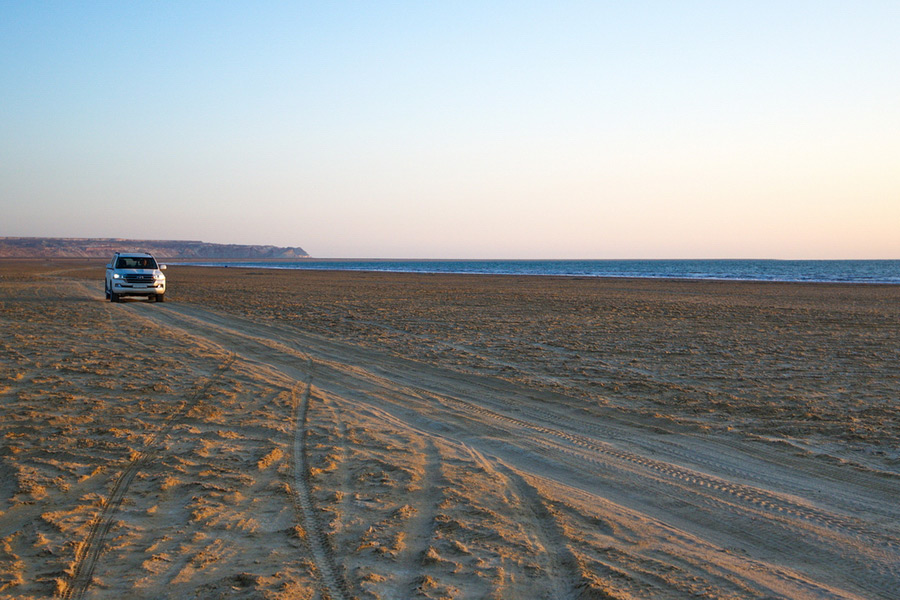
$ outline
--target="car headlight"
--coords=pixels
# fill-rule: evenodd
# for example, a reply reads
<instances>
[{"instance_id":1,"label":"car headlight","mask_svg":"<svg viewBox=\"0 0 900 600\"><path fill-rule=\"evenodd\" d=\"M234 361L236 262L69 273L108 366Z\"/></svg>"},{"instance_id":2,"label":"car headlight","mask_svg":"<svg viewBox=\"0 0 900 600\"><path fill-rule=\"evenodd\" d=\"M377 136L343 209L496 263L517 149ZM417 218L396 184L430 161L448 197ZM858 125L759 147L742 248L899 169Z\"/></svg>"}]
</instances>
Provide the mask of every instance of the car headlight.
<instances>
[{"instance_id":1,"label":"car headlight","mask_svg":"<svg viewBox=\"0 0 900 600\"><path fill-rule=\"evenodd\" d=\"M114 273L113 276L114 279L119 279L124 278L124 275L118 273Z\"/></svg>"},{"instance_id":2,"label":"car headlight","mask_svg":"<svg viewBox=\"0 0 900 600\"><path fill-rule=\"evenodd\" d=\"M154 276L157 281L164 281L165 279L165 275L160 271L156 271L158 272L155 272Z\"/></svg>"}]
</instances>

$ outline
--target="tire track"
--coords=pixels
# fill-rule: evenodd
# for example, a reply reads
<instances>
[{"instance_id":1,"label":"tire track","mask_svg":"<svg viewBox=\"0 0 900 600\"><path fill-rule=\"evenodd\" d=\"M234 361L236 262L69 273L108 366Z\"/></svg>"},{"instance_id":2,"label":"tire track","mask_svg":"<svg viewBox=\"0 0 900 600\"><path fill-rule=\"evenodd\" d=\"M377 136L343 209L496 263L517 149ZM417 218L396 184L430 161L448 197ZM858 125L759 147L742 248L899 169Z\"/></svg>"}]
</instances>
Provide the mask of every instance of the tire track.
<instances>
[{"instance_id":1,"label":"tire track","mask_svg":"<svg viewBox=\"0 0 900 600\"><path fill-rule=\"evenodd\" d=\"M851 517L819 510L812 506L795 502L788 496L770 492L758 487L737 483L688 468L621 449L587 436L566 432L560 418L516 406L516 410L533 421L510 416L453 396L419 387L406 377L390 380L370 372L354 373L354 379L364 378L367 383L389 393L379 396L388 401L405 406L402 396L419 400L430 398L453 412L484 417L495 423L510 425L541 434L537 436L523 436L518 438L556 453L560 452L573 456L579 462L588 461L609 470L614 463L602 460L602 456L614 459L620 464L630 464L645 471L642 475L665 485L674 485L697 496L698 500L716 509L725 507L733 511L760 516L785 529L794 530L788 519L797 519L818 527L862 540L883 540L885 549L889 552L896 551L891 538L882 531L866 527L863 521ZM346 389L351 392L358 392L369 398L375 390L367 389ZM540 424L548 422L560 425L560 429ZM475 420L484 424L485 418ZM510 431L501 425L500 430Z\"/></svg>"},{"instance_id":2,"label":"tire track","mask_svg":"<svg viewBox=\"0 0 900 600\"><path fill-rule=\"evenodd\" d=\"M441 455L433 440L428 436L423 436L425 464L421 485L421 490L418 494L419 500L414 507L417 513L410 521L406 529L407 538L411 540L406 550L408 575L397 589L396 598L411 598L416 594L415 590L420 584L422 568L427 553L435 537L436 527L436 517L439 505L443 498L444 481L441 471Z\"/></svg>"},{"instance_id":3,"label":"tire track","mask_svg":"<svg viewBox=\"0 0 900 600\"><path fill-rule=\"evenodd\" d=\"M780 513L811 522L829 529L845 531L866 538L880 537L881 533L863 528L852 520L821 512L809 507L754 487L734 483L723 479L615 448L610 445L585 437L502 414L457 398L435 394L426 390L417 390L429 395L438 402L455 406L467 413L474 414L538 433L544 436L558 439L578 448L639 466L662 475L665 479L683 482L696 489L704 488L715 494L724 495L741 502L769 512Z\"/></svg>"},{"instance_id":4,"label":"tire track","mask_svg":"<svg viewBox=\"0 0 900 600\"><path fill-rule=\"evenodd\" d=\"M113 518L120 507L129 488L138 472L156 458L159 452L156 447L157 443L193 405L197 399L213 385L231 366L236 358L232 353L203 384L199 386L178 408L165 419L161 428L154 433L145 445L145 449L132 459L116 479L108 497L103 503L100 513L93 519L87 538L79 545L70 580L60 594L63 599L83 598L92 580L97 563L105 545L105 539L113 525Z\"/></svg>"},{"instance_id":5,"label":"tire track","mask_svg":"<svg viewBox=\"0 0 900 600\"><path fill-rule=\"evenodd\" d=\"M420 436L426 445L425 452L426 462L419 502L415 506L417 513L406 528L408 538L417 540L417 544L410 544L406 551L406 566L397 568L397 572L409 572L407 583L399 583L393 598L415 598L425 556L436 534L436 517L446 483L441 471L442 458L436 442L449 445L468 457L486 473L505 483L504 487L510 491L541 525L535 529L535 535L545 550L544 571L551 580L548 584L552 591L552 597L559 600L576 598L578 594L574 585L583 579L575 556L567 544L567 538L538 491L516 471L495 457L489 458L474 447L459 440L419 428L387 410L368 403L366 410L385 422Z\"/></svg>"},{"instance_id":6,"label":"tire track","mask_svg":"<svg viewBox=\"0 0 900 600\"><path fill-rule=\"evenodd\" d=\"M507 481L508 486L522 502L523 507L527 509L533 518L528 521L538 524L534 530L543 548L546 559L545 570L554 599L559 600L574 599L578 597L577 588L582 579L576 558L569 545L569 540L556 518L549 509L538 489L531 484L518 472L498 459L495 459L496 468L482 455L475 450L471 449L474 458L488 469Z\"/></svg>"},{"instance_id":7,"label":"tire track","mask_svg":"<svg viewBox=\"0 0 900 600\"><path fill-rule=\"evenodd\" d=\"M878 539L881 543L881 549L872 547L870 556L876 559L865 566L872 571L872 577L858 584L864 589L879 595L890 589L898 574L896 564L891 564L892 557L896 555L897 545L884 531L867 528L861 520L820 511L753 487L737 484L615 448L576 434L571 434L498 413L456 398L442 396L430 393L437 402L454 405L465 411L542 434L527 437L527 442L553 452L570 455L580 463L587 461L608 469L611 465L595 455L607 456L657 473L657 477L648 477L666 485L674 485L696 496L696 501L718 509L725 507L731 511L764 517L768 524L784 529L789 535L797 531L789 519L794 518L825 530L847 536L842 539L834 536L820 537L821 542L840 547L851 538L867 543ZM858 560L838 551L845 559Z\"/></svg>"},{"instance_id":8,"label":"tire track","mask_svg":"<svg viewBox=\"0 0 900 600\"><path fill-rule=\"evenodd\" d=\"M688 449L682 443L667 439L663 441L647 436L637 441L627 435L623 435L620 428L585 421L580 424L583 429L596 437L612 442L629 445L637 445L639 452L646 451L667 457L662 462L677 468L693 472L695 467L712 469L715 473L746 482L754 482L752 489L763 490L759 485L781 487L795 482L785 482L784 478L777 478L763 469L752 470L740 467L731 462L716 459L716 452L702 453ZM517 412L535 422L551 423L564 429L567 424L566 418L547 410L529 406L516 406ZM868 512L872 511L872 506L849 498L841 498L843 511L850 513ZM744 452L743 448L726 440L717 440L718 450L724 452L738 451ZM796 488L796 493L803 496L822 491L820 487ZM839 485L862 475L851 472L833 482ZM753 459L769 461L768 458L758 455ZM673 459L680 460L682 464L676 464ZM819 472L818 477L825 476ZM748 456L741 460L749 460Z\"/></svg>"},{"instance_id":9,"label":"tire track","mask_svg":"<svg viewBox=\"0 0 900 600\"><path fill-rule=\"evenodd\" d=\"M688 483L695 492L704 487L713 493L705 497L714 502L717 495L721 500L727 496L746 506L748 503L768 514L784 517L789 516L834 531L838 531L862 539L882 539L892 552L898 549L892 538L881 529L866 527L866 522L851 515L856 511L869 512L872 507L843 497L844 507L836 512L823 511L809 504L795 502L794 498L807 496L810 490L798 490L798 494L771 492L762 487L740 483L665 460L656 460L647 455L624 450L589 436L565 432L570 426L570 419L519 401L513 405L501 398L510 394L510 390L497 390L496 402L505 403L507 409L524 418L517 418L456 397L453 390L436 391L423 389L406 379L402 389L411 395L426 396L448 405L455 405L465 413L489 417L496 422L504 422L542 434L545 439L551 436L576 446L646 468L662 476L661 481L680 481ZM762 484L783 485L782 481L775 481L762 469L752 472L703 456L674 449L645 437L640 444L642 448L682 458L685 462L709 467L734 479L755 481ZM583 428L609 440L631 444L631 440L623 438L619 429L591 423L580 423Z\"/></svg>"},{"instance_id":10,"label":"tire track","mask_svg":"<svg viewBox=\"0 0 900 600\"><path fill-rule=\"evenodd\" d=\"M339 502L338 512L339 518L343 521L351 511L351 504L353 496L354 483L352 479L352 472L348 465L351 457L350 440L350 434L343 411L337 403L332 403L333 417L337 425L339 445L340 459L339 463L340 467L339 490L342 496Z\"/></svg>"},{"instance_id":11,"label":"tire track","mask_svg":"<svg viewBox=\"0 0 900 600\"><path fill-rule=\"evenodd\" d=\"M298 396L296 385L292 392L293 398L293 410L294 436L290 460L292 470L291 495L296 514L303 526L307 543L323 588L322 592L331 600L349 600L348 587L317 514L312 497L307 448L307 425L309 402L312 385L312 361L309 359L307 378L303 385L303 393Z\"/></svg>"}]
</instances>

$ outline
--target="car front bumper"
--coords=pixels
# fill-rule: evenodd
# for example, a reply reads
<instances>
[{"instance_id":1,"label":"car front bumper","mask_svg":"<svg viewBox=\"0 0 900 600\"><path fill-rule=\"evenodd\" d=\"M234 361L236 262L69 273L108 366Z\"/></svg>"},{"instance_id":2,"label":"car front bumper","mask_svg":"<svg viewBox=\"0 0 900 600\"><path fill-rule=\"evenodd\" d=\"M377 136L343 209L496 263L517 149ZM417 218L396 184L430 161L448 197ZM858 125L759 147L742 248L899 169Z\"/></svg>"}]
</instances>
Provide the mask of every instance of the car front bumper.
<instances>
[{"instance_id":1,"label":"car front bumper","mask_svg":"<svg viewBox=\"0 0 900 600\"><path fill-rule=\"evenodd\" d=\"M146 284L140 283L130 283L115 281L112 284L112 292L119 295L138 295L143 296L164 294L166 290L166 286L165 281Z\"/></svg>"}]
</instances>

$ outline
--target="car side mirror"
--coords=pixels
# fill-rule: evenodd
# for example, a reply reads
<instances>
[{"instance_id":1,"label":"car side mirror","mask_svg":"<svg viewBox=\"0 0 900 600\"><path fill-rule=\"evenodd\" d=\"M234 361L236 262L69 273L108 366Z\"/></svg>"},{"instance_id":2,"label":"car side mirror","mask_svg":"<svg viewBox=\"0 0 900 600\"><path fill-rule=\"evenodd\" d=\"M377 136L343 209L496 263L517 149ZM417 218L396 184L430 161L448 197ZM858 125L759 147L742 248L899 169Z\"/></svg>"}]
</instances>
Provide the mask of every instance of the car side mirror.
<instances>
[{"instance_id":1,"label":"car side mirror","mask_svg":"<svg viewBox=\"0 0 900 600\"><path fill-rule=\"evenodd\" d=\"M160 270L166 270L167 266L168 265L163 264L159 266Z\"/></svg>"},{"instance_id":2,"label":"car side mirror","mask_svg":"<svg viewBox=\"0 0 900 600\"><path fill-rule=\"evenodd\" d=\"M106 269L112 269L112 265L111 264L107 264L106 267Z\"/></svg>"}]
</instances>

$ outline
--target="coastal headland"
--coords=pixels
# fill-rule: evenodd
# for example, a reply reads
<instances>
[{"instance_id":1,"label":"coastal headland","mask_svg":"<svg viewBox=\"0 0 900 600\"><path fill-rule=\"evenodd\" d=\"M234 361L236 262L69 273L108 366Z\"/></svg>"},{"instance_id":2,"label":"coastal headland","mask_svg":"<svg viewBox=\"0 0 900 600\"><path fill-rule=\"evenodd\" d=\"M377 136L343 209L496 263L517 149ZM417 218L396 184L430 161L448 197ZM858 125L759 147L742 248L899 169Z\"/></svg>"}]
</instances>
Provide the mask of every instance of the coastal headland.
<instances>
[{"instance_id":1,"label":"coastal headland","mask_svg":"<svg viewBox=\"0 0 900 600\"><path fill-rule=\"evenodd\" d=\"M900 343L900 286L372 273L168 266L169 302L104 302L102 259L2 260L0 265L0 598L617 598L895 598L900 585Z\"/></svg>"},{"instance_id":2,"label":"coastal headland","mask_svg":"<svg viewBox=\"0 0 900 600\"><path fill-rule=\"evenodd\" d=\"M286 259L307 258L308 254L301 247L281 247L269 245L219 244L200 241L172 240L141 240L117 238L60 238L38 237L0 237L0 258L107 258L117 251L133 251L150 252L160 258L205 259Z\"/></svg>"}]
</instances>

